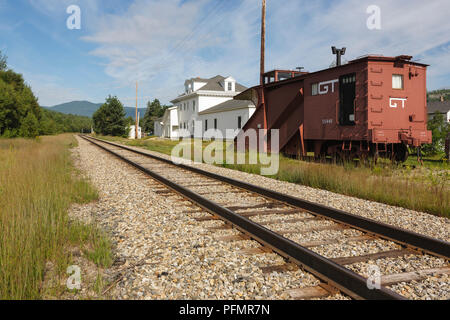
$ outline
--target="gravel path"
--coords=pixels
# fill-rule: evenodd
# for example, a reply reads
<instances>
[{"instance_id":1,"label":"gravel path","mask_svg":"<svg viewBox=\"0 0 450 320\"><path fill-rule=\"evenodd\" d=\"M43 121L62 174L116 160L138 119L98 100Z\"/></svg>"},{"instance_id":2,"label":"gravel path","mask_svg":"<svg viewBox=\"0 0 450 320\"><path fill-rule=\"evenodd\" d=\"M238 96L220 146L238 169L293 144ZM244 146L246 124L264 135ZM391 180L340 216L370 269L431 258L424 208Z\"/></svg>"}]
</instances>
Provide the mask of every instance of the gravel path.
<instances>
[{"instance_id":1,"label":"gravel path","mask_svg":"<svg viewBox=\"0 0 450 320\"><path fill-rule=\"evenodd\" d=\"M244 241L226 242L215 240L219 237L238 234L236 230L212 230L208 228L223 225L220 221L197 222L194 218L209 215L204 212L188 212L194 210L178 195L164 195L154 192L165 188L82 139L78 138L79 146L75 151L78 166L89 176L100 192L100 199L93 209L78 210L78 215L96 221L111 233L116 246L117 261L109 272L110 280L116 279L117 284L111 290L112 297L122 299L288 299L287 289L318 285L318 279L300 270L279 273L263 274L260 267L283 264L283 259L275 254L245 255L239 253L239 249L259 247L255 241ZM204 164L192 164L197 167L231 177L381 221L445 240L449 239L449 220L414 211L336 194L329 192ZM397 245L384 241L374 241L321 246L311 249L328 257L338 257L396 249ZM399 284L391 288L414 299L449 298L449 277L430 277L418 284L418 289ZM324 235L320 232L302 234L289 234L285 236L296 241L319 239ZM278 223L269 225L271 229L287 230L282 220L309 216L302 213L283 217ZM331 236L353 236L361 234L356 230L330 231L322 232ZM427 259L421 268L443 266L443 259ZM369 264L356 264L349 267L363 274ZM263 216L251 219L258 222L273 221L280 217ZM381 268L388 273L399 271L395 267ZM235 204L245 203L245 198L239 198ZM340 295L334 295L332 299L346 299ZM224 195L217 194L217 202L221 200ZM385 261L380 259L381 266L385 266ZM306 225L313 225L317 222L311 221ZM159 156L163 155L145 150Z\"/></svg>"}]
</instances>

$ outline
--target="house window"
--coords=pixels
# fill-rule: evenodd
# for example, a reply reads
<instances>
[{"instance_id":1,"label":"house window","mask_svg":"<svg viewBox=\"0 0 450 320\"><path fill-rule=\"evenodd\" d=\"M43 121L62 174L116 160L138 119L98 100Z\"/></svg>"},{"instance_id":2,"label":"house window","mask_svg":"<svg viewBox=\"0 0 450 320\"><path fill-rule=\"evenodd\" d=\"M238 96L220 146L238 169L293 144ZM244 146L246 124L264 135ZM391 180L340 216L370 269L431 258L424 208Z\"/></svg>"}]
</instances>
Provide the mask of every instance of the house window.
<instances>
[{"instance_id":1,"label":"house window","mask_svg":"<svg viewBox=\"0 0 450 320\"><path fill-rule=\"evenodd\" d=\"M241 116L238 116L238 129L241 129L242 125L240 124L242 124L242 120Z\"/></svg>"},{"instance_id":2,"label":"house window","mask_svg":"<svg viewBox=\"0 0 450 320\"><path fill-rule=\"evenodd\" d=\"M195 99L193 102L193 110L195 113Z\"/></svg>"},{"instance_id":3,"label":"house window","mask_svg":"<svg viewBox=\"0 0 450 320\"><path fill-rule=\"evenodd\" d=\"M208 121L209 120L205 119L205 131L208 130Z\"/></svg>"},{"instance_id":4,"label":"house window","mask_svg":"<svg viewBox=\"0 0 450 320\"><path fill-rule=\"evenodd\" d=\"M232 91L232 83L230 82L228 82L228 91Z\"/></svg>"},{"instance_id":5,"label":"house window","mask_svg":"<svg viewBox=\"0 0 450 320\"><path fill-rule=\"evenodd\" d=\"M403 75L393 74L392 77L392 88L395 89L403 89Z\"/></svg>"},{"instance_id":6,"label":"house window","mask_svg":"<svg viewBox=\"0 0 450 320\"><path fill-rule=\"evenodd\" d=\"M311 87L312 89L312 93L311 93L313 96L318 94L318 83L313 83Z\"/></svg>"},{"instance_id":7,"label":"house window","mask_svg":"<svg viewBox=\"0 0 450 320\"><path fill-rule=\"evenodd\" d=\"M217 119L214 119L214 129L217 129Z\"/></svg>"}]
</instances>

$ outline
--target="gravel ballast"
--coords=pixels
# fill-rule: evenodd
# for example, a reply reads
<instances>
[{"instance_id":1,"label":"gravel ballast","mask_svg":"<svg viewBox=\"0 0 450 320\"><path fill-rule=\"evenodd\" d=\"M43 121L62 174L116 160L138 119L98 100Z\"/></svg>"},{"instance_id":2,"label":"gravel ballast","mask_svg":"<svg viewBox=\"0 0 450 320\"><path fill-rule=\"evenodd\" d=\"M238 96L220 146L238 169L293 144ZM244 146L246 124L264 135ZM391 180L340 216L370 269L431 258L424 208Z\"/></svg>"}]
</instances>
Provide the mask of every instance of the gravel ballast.
<instances>
[{"instance_id":1,"label":"gravel ballast","mask_svg":"<svg viewBox=\"0 0 450 320\"><path fill-rule=\"evenodd\" d=\"M185 164L208 171L239 180L306 200L317 203L365 217L432 237L447 241L450 241L450 219L404 208L344 195L293 183L277 180L258 175L207 164L204 163L184 162ZM129 148L161 157L170 160L170 156L145 149L131 146L126 146Z\"/></svg>"},{"instance_id":2,"label":"gravel ballast","mask_svg":"<svg viewBox=\"0 0 450 320\"><path fill-rule=\"evenodd\" d=\"M79 146L74 151L77 166L88 176L99 191L101 197L97 203L76 210L76 215L86 220L93 220L110 233L115 246L116 263L108 272L111 281L117 283L109 290L113 298L126 299L289 299L288 289L317 285L319 281L312 275L301 270L264 274L259 267L283 264L283 259L275 254L243 255L239 250L260 246L256 241L217 241L218 237L238 234L237 230L213 230L209 228L222 225L220 221L197 221L193 218L210 215L205 212L189 212L195 209L180 196L173 194L160 194L154 191L166 189L138 171L78 137ZM205 164L191 164L197 167L311 201L323 204L448 241L450 224L447 219L405 209L336 194L329 192ZM393 243L376 241L334 244L317 247L312 250L329 257L339 257L371 253L398 248ZM430 277L420 283L421 289L406 290L401 284L392 287L396 292L408 292L408 298L432 299L448 297L448 277ZM283 220L308 216L302 213L281 218L276 216L255 217L251 219L260 222L279 220L277 224L271 224L269 229L280 230L315 225L314 221L283 226ZM296 241L320 239L321 232L302 234L289 234L285 236ZM360 234L355 230L333 231L322 232L332 236ZM442 266L442 260L431 264L428 259L423 268ZM367 267L361 263L360 267L355 266L354 270L363 274ZM216 194L215 200L227 199L226 195ZM343 299L348 298L339 294L330 298ZM245 203L247 199L238 197L237 203ZM168 156L144 150L162 157ZM229 197L235 197L237 193L230 193Z\"/></svg>"},{"instance_id":3,"label":"gravel ballast","mask_svg":"<svg viewBox=\"0 0 450 320\"><path fill-rule=\"evenodd\" d=\"M153 180L84 140L78 137L79 146L74 151L77 166L86 174L98 189L100 196L98 202L82 207L78 206L72 215L87 221L94 221L111 235L116 260L112 268L107 271L109 281L117 283L108 291L112 298L121 299L290 299L285 290L317 285L320 281L310 274L301 270L278 273L263 274L260 267L283 264L284 260L276 254L245 255L238 252L244 248L259 247L256 241L242 241L228 242L215 240L221 236L238 234L237 230L210 230L209 227L221 225L221 221L211 221L199 222L193 219L202 215L198 212L188 213L193 207L183 206L182 197L156 194L153 190L165 189ZM338 299L349 299L339 294L332 297Z\"/></svg>"}]
</instances>

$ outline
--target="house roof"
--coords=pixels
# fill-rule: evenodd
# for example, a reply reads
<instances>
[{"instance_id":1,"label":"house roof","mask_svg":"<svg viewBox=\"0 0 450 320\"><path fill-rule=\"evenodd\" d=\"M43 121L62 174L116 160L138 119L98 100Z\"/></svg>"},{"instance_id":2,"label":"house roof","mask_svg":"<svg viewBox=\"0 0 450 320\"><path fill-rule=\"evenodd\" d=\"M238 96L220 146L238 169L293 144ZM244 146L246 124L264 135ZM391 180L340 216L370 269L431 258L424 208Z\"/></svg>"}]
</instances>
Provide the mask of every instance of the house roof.
<instances>
[{"instance_id":1,"label":"house roof","mask_svg":"<svg viewBox=\"0 0 450 320\"><path fill-rule=\"evenodd\" d=\"M200 115L213 113L229 111L246 108L250 107L254 107L253 103L251 101L247 100L235 100L231 99L202 111L198 113Z\"/></svg>"},{"instance_id":2,"label":"house roof","mask_svg":"<svg viewBox=\"0 0 450 320\"><path fill-rule=\"evenodd\" d=\"M185 83L188 82L192 81L201 82L208 82L209 80L209 79L197 77L193 78L191 78L186 80Z\"/></svg>"},{"instance_id":3,"label":"house roof","mask_svg":"<svg viewBox=\"0 0 450 320\"><path fill-rule=\"evenodd\" d=\"M221 82L227 78L220 75L218 75L214 77L206 80L207 84L202 87L198 90L207 91L225 91L225 89L222 85ZM240 92L245 90L248 89L244 86L236 82L235 89L236 92Z\"/></svg>"},{"instance_id":4,"label":"house roof","mask_svg":"<svg viewBox=\"0 0 450 320\"><path fill-rule=\"evenodd\" d=\"M450 101L428 101L427 104L427 110L428 114L432 114L436 112L437 111L440 113L446 113L450 111Z\"/></svg>"},{"instance_id":5,"label":"house roof","mask_svg":"<svg viewBox=\"0 0 450 320\"><path fill-rule=\"evenodd\" d=\"M173 103L176 103L183 100L190 98L194 96L198 96L199 94L206 95L230 96L234 96L234 95L247 89L248 88L236 82L235 85L235 91L225 91L225 89L221 83L223 80L228 78L218 75L209 79L196 78L192 78L185 81L195 80L203 82L206 82L206 84L197 90L189 93L182 93L176 98L170 101Z\"/></svg>"}]
</instances>

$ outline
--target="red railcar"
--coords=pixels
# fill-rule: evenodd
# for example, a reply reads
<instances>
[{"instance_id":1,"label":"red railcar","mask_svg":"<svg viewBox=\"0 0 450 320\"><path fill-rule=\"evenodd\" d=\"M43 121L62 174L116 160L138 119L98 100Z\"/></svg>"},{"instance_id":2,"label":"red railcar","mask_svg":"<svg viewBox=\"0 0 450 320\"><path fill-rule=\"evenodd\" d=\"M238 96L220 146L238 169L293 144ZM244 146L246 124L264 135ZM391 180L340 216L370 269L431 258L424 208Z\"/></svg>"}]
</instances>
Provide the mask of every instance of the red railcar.
<instances>
[{"instance_id":1,"label":"red railcar","mask_svg":"<svg viewBox=\"0 0 450 320\"><path fill-rule=\"evenodd\" d=\"M365 157L372 156L392 157L399 161L405 161L408 155L407 146L419 147L423 144L431 143L431 131L427 131L426 88L426 71L427 65L411 61L411 56L384 57L380 56L367 56L351 61L346 64L311 73L292 72L290 78L276 82L278 70L265 73L265 84L250 88L238 95L235 99L252 100L257 107L254 114L243 127L243 131L252 128L279 129L280 143L280 151L288 155L303 156L308 152L314 152L315 156ZM270 135L268 144L270 148Z\"/></svg>"}]
</instances>

